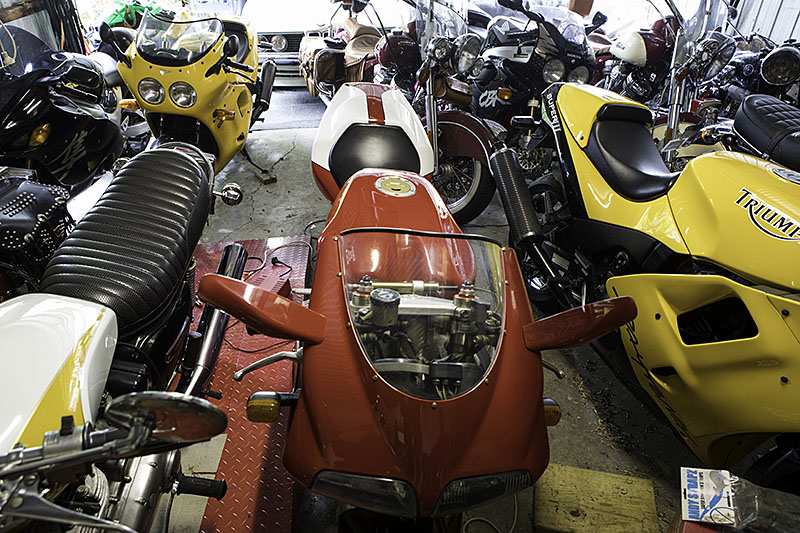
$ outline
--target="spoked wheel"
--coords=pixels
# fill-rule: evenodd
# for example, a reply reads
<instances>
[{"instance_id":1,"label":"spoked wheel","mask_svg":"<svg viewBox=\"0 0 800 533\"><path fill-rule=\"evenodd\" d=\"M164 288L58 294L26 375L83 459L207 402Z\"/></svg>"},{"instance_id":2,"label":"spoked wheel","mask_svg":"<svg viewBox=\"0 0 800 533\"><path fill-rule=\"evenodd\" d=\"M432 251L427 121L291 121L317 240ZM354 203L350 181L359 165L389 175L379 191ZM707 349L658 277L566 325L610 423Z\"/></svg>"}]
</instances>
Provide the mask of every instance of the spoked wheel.
<instances>
[{"instance_id":1,"label":"spoked wheel","mask_svg":"<svg viewBox=\"0 0 800 533\"><path fill-rule=\"evenodd\" d=\"M484 211L493 198L495 186L489 171L478 161L470 157L462 156L441 157L437 174L433 176L432 183L441 196L457 223L465 224L471 221Z\"/></svg>"}]
</instances>

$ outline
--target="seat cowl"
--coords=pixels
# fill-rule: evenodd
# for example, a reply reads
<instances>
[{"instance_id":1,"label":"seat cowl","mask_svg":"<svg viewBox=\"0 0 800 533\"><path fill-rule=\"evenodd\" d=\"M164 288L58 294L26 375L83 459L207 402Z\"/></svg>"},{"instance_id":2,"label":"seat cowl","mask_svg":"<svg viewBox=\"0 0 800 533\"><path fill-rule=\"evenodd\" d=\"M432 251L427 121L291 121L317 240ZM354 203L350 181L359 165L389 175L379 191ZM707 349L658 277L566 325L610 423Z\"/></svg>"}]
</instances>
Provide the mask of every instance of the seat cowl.
<instances>
[{"instance_id":1,"label":"seat cowl","mask_svg":"<svg viewBox=\"0 0 800 533\"><path fill-rule=\"evenodd\" d=\"M96 204L57 250L46 267L41 284L42 292L68 296L105 305L113 310L117 317L121 338L133 333L153 321L172 300L188 267L208 215L210 204L209 178L199 164L188 155L168 148L159 148L138 154L122 168Z\"/></svg>"}]
</instances>

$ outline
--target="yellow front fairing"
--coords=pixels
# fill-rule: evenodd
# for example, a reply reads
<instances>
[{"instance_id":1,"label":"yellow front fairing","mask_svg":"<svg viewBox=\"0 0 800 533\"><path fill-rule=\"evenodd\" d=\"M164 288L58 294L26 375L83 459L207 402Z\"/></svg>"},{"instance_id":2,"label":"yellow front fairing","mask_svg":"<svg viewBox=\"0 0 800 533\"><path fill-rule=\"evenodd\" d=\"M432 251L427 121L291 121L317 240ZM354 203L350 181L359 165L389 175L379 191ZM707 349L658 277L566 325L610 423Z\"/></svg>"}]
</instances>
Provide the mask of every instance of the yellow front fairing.
<instances>
[{"instance_id":1,"label":"yellow front fairing","mask_svg":"<svg viewBox=\"0 0 800 533\"><path fill-rule=\"evenodd\" d=\"M565 135L569 151L575 170L587 215L591 219L637 230L650 236L666 245L675 252L685 254L687 249L680 232L674 221L667 197L663 196L649 202L634 202L621 196L611 188L592 163L582 149L586 144L598 111L607 103L622 103L634 106L643 107L638 103L611 92L589 86L565 85L560 88L557 99L557 104L562 121L566 126Z\"/></svg>"},{"instance_id":2,"label":"yellow front fairing","mask_svg":"<svg viewBox=\"0 0 800 533\"><path fill-rule=\"evenodd\" d=\"M640 384L653 398L693 451L709 466L725 466L733 464L756 443L757 439L742 439L741 436L756 435L765 438L771 434L800 431L800 297L760 287L747 287L722 276L700 275L641 274L610 278L606 284L609 295L632 296L637 303L638 317L621 329L624 345ZM739 299L755 323L754 335L727 341L687 344L686 322L679 328L679 317L709 304L730 298Z\"/></svg>"},{"instance_id":3,"label":"yellow front fairing","mask_svg":"<svg viewBox=\"0 0 800 533\"><path fill-rule=\"evenodd\" d=\"M199 146L205 150L212 150L217 158L214 171L219 172L245 144L249 128L253 104L253 95L247 85L255 81L257 74L257 48L253 31L248 31L249 52L242 62L255 70L247 75L249 80L235 70L226 73L222 68L215 74L208 75L209 69L220 60L225 40L223 35L200 60L187 66L176 67L153 64L138 53L135 42L125 52L132 62L129 69L123 62L118 65L119 73L143 110L148 114L154 113L192 117L201 123L206 131L196 131L192 128L187 128L185 140L195 145L197 137L213 139L213 147ZM169 88L178 81L189 83L197 93L197 102L191 108L181 108L173 103L169 95ZM160 82L166 93L164 100L158 105L149 104L141 97L138 87L140 81L145 78L153 78ZM158 129L153 122L153 115L147 119L154 132Z\"/></svg>"},{"instance_id":4,"label":"yellow front fairing","mask_svg":"<svg viewBox=\"0 0 800 533\"><path fill-rule=\"evenodd\" d=\"M716 152L692 159L667 195L675 219L691 255L716 264L753 282L794 291L800 290L800 271L796 268L800 263L800 175L761 159L733 152ZM793 183L780 175L798 180Z\"/></svg>"}]
</instances>

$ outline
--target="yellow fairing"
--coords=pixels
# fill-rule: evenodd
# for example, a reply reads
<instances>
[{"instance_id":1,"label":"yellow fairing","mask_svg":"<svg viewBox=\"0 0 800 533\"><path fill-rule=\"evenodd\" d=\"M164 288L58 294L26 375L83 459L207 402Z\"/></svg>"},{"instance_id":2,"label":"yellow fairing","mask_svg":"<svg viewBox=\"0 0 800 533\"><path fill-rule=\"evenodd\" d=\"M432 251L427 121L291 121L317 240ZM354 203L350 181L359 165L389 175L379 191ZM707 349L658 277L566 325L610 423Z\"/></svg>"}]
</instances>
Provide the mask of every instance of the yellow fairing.
<instances>
[{"instance_id":1,"label":"yellow fairing","mask_svg":"<svg viewBox=\"0 0 800 533\"><path fill-rule=\"evenodd\" d=\"M800 274L796 267L800 262L800 184L789 181L777 175L788 171L779 166L757 158L733 152L717 152L692 159L667 195L681 233L692 256L713 262L754 282L793 291L800 289Z\"/></svg>"},{"instance_id":2,"label":"yellow fairing","mask_svg":"<svg viewBox=\"0 0 800 533\"><path fill-rule=\"evenodd\" d=\"M725 277L708 275L639 274L612 278L606 284L610 295L631 296L637 303L638 315L634 322L621 329L624 344L639 382L651 395L695 453L709 466L731 465L769 434L800 432L800 303L798 296L739 284ZM757 327L756 336L728 341L688 345L684 343L678 327L678 316L725 298L738 298L744 303Z\"/></svg>"},{"instance_id":3,"label":"yellow fairing","mask_svg":"<svg viewBox=\"0 0 800 533\"><path fill-rule=\"evenodd\" d=\"M592 125L600 108L609 102L628 104L633 106L644 107L639 104L614 93L591 86L579 85L563 85L558 93L557 104L563 122L567 127L565 134L569 150L579 181L580 191L589 218L595 220L634 229L651 236L678 253L687 254L687 248L673 218L668 199L666 195L649 202L634 202L622 197L611 188L582 150L586 146Z\"/></svg>"},{"instance_id":4,"label":"yellow fairing","mask_svg":"<svg viewBox=\"0 0 800 533\"><path fill-rule=\"evenodd\" d=\"M207 71L221 59L225 39L223 35L201 60L188 66L175 67L152 64L138 54L134 42L126 52L131 61L130 69L122 61L118 66L119 73L145 113L158 113L193 117L202 123L211 133L218 151L215 172L220 172L244 145L250 124L254 96L244 84L250 82L235 71L227 73L223 71L206 77ZM189 83L197 93L197 102L191 108L182 108L174 104L169 97L169 89L172 84L179 81ZM153 105L144 101L139 94L138 85L141 80L148 77L156 79L163 85L166 95L161 104ZM255 70L248 74L254 81L257 76L257 48L253 31L247 31L250 41L248 54L242 62ZM186 132L191 136L195 132Z\"/></svg>"}]
</instances>

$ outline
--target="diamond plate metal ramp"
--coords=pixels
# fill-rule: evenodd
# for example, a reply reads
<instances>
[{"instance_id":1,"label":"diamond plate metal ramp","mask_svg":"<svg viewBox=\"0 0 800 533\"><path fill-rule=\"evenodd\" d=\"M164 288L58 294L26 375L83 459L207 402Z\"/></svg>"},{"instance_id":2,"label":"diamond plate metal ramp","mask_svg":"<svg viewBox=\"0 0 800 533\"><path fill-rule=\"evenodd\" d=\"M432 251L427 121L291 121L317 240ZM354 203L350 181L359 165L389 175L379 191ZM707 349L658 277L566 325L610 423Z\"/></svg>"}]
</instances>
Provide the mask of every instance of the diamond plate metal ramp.
<instances>
[{"instance_id":1,"label":"diamond plate metal ramp","mask_svg":"<svg viewBox=\"0 0 800 533\"><path fill-rule=\"evenodd\" d=\"M284 409L278 422L271 424L255 424L245 419L246 400L253 393L260 390L291 391L292 362L284 361L251 373L238 383L232 379L235 371L272 353L295 348L294 343L259 335L249 336L243 324L231 319L221 353L209 387L222 393L222 399L215 403L228 413L227 439L216 477L227 479L228 491L222 501L209 500L201 526L201 532L256 532L289 533L291 529L293 480L284 468L281 459L288 425L288 411ZM262 258L268 253L263 269L250 275L248 282L276 292L288 280L292 288L304 288L310 249L308 235L239 242L247 249L250 258L245 268L252 270L262 265L256 257ZM198 277L215 271L222 250L227 243L213 243L199 246L195 254L198 264ZM285 264L272 265L272 254ZM233 348L231 344L241 349L258 353L246 353Z\"/></svg>"}]
</instances>

